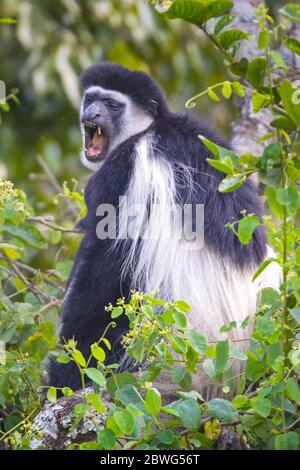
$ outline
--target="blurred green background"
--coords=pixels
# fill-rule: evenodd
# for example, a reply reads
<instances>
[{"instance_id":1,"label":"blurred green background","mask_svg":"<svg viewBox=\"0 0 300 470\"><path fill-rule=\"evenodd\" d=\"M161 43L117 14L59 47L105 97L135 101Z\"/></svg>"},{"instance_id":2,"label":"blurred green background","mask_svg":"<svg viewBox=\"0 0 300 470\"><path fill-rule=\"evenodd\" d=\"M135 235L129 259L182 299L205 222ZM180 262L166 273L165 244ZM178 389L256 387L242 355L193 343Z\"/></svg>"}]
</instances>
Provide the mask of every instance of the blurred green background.
<instances>
[{"instance_id":1,"label":"blurred green background","mask_svg":"<svg viewBox=\"0 0 300 470\"><path fill-rule=\"evenodd\" d=\"M53 185L48 184L35 157L40 154L60 182L76 178L82 188L90 173L80 165L79 154L81 145L77 111L79 102L79 77L81 72L92 63L104 60L110 60L132 68L145 70L157 79L166 92L172 109L183 110L185 101L194 94L215 82L226 78L227 71L220 56L199 30L180 21L166 22L145 0L0 0L0 17L11 17L17 20L16 24L0 26L0 78L6 83L7 91L15 87L19 89L20 106L12 103L10 113L1 112L0 141L0 176L9 178L18 186L25 190L38 212L55 212ZM213 104L204 99L197 104L196 112L211 122L220 132L229 137L231 121L237 113L228 103Z\"/></svg>"}]
</instances>

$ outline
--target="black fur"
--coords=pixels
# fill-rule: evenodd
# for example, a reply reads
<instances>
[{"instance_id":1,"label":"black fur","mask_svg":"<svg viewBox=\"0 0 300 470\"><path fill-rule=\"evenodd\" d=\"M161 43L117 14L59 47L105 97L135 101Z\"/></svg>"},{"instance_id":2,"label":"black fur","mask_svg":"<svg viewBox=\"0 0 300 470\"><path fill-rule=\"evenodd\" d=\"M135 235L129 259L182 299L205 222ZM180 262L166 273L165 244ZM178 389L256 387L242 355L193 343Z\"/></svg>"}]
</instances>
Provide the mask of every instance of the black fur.
<instances>
[{"instance_id":1,"label":"black fur","mask_svg":"<svg viewBox=\"0 0 300 470\"><path fill-rule=\"evenodd\" d=\"M241 245L236 237L224 224L240 219L242 210L261 216L261 207L254 187L249 180L239 189L232 193L224 194L219 193L217 188L224 175L212 168L205 160L212 157L210 153L198 138L199 133L220 144L225 145L198 118L183 114L175 114L168 110L163 93L149 76L141 72L133 72L119 66L105 63L100 65L94 65L83 74L82 81L83 90L92 85L96 85L126 93L139 105L156 117L151 127L155 137L155 146L175 167L177 163L183 163L193 168L192 175L198 189L195 194L178 185L178 199L184 203L201 203L205 205L205 244L240 268L248 265L259 266L266 253L266 239L263 227L256 228L252 242L248 246ZM134 161L134 148L142 133L120 144L107 158L100 170L92 175L86 187L85 196L88 212L81 224L85 234L76 257L69 283L73 285L63 309L61 336L66 339L74 337L78 342L78 347L85 356L89 355L90 345L99 339L110 319L109 314L103 308L110 303L114 303L122 296L129 297L130 278L120 283L121 260L119 254L110 250L113 240L99 240L96 235L96 225L99 220L96 216L96 208L101 204L110 203L117 206L119 197L124 194L130 182ZM50 384L58 387L69 386L75 390L81 387L79 373L73 363L63 365L53 361L50 370ZM108 338L114 346L108 357L108 362L116 362L121 352L119 340L128 327L126 320L121 316L118 320L117 328L110 330ZM157 103L154 111L152 99ZM201 301L201 291L198 299Z\"/></svg>"},{"instance_id":2,"label":"black fur","mask_svg":"<svg viewBox=\"0 0 300 470\"><path fill-rule=\"evenodd\" d=\"M145 73L141 71L132 71L116 64L108 63L101 63L92 66L84 72L81 78L81 84L82 90L86 90L88 87L96 85L110 90L119 91L128 96L138 105L145 109L154 117L161 116L168 113L168 106L164 94L152 79Z\"/></svg>"}]
</instances>

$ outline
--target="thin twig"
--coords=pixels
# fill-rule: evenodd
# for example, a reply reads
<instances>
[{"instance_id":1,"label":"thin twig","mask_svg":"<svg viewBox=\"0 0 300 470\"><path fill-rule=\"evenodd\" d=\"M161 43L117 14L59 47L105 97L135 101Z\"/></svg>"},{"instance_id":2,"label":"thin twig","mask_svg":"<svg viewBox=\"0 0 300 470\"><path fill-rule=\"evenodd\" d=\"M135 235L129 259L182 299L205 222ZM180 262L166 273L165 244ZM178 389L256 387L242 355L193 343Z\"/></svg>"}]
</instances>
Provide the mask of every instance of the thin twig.
<instances>
[{"instance_id":1,"label":"thin twig","mask_svg":"<svg viewBox=\"0 0 300 470\"><path fill-rule=\"evenodd\" d=\"M13 270L15 274L34 295L36 295L40 302L42 303L41 295L51 301L53 300L53 296L49 296L48 294L44 292L38 287L34 285L29 281L27 279L18 267L14 261L7 258L4 260L10 265Z\"/></svg>"},{"instance_id":2,"label":"thin twig","mask_svg":"<svg viewBox=\"0 0 300 470\"><path fill-rule=\"evenodd\" d=\"M53 306L62 304L61 303L61 301L57 299L53 299L53 300L49 302L49 303L45 305L36 312L35 312L33 316L35 317L39 317L42 316L43 313Z\"/></svg>"},{"instance_id":3,"label":"thin twig","mask_svg":"<svg viewBox=\"0 0 300 470\"><path fill-rule=\"evenodd\" d=\"M43 276L43 281L48 284L54 287L60 291L62 293L64 292L64 288L63 288L59 285L49 279L48 279L50 275L46 273L42 273L39 269L34 268L23 263L15 260L14 263L15 263L17 267L32 274L37 277L41 275ZM0 255L0 260L2 260L9 263L9 259L4 256ZM54 272L50 274L58 278L58 275ZM9 271L6 272L10 273ZM4 269L3 266L2 269Z\"/></svg>"},{"instance_id":4,"label":"thin twig","mask_svg":"<svg viewBox=\"0 0 300 470\"><path fill-rule=\"evenodd\" d=\"M48 179L54 188L56 193L57 192L60 193L62 189L61 186L56 178L44 160L40 155L37 155L36 157L39 164L46 175Z\"/></svg>"},{"instance_id":5,"label":"thin twig","mask_svg":"<svg viewBox=\"0 0 300 470\"><path fill-rule=\"evenodd\" d=\"M78 229L70 229L59 226L48 221L50 220L49 218L47 221L47 217L35 216L28 216L26 220L30 222L36 222L46 226L54 230L63 232L72 233L82 233L84 232ZM52 221L52 216L51 218Z\"/></svg>"},{"instance_id":6,"label":"thin twig","mask_svg":"<svg viewBox=\"0 0 300 470\"><path fill-rule=\"evenodd\" d=\"M36 157L39 164L47 177L49 181L52 185L56 193L62 194L63 190L63 189L43 158L39 155L36 156ZM69 208L73 215L77 217L77 212L74 208L70 203L69 199L66 196L67 205L68 203Z\"/></svg>"}]
</instances>

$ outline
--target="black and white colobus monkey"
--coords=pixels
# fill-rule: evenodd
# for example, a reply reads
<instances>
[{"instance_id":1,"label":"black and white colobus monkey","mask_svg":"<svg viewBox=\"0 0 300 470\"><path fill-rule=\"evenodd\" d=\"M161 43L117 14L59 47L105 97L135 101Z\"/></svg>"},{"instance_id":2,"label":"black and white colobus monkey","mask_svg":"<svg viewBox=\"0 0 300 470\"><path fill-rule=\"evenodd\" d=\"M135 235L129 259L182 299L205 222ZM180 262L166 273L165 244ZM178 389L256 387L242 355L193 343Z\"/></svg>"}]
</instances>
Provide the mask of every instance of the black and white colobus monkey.
<instances>
[{"instance_id":1,"label":"black and white colobus monkey","mask_svg":"<svg viewBox=\"0 0 300 470\"><path fill-rule=\"evenodd\" d=\"M199 118L171 112L160 88L147 74L139 71L132 71L115 64L103 63L92 66L83 74L81 82L83 95L80 116L83 139L82 163L96 172L89 179L85 192L88 213L81 223L85 234L80 246L69 281L65 298L59 334L64 339L75 338L82 353L89 356L90 345L99 339L111 318L104 307L123 296L129 297L131 288L145 292L159 291L159 297L171 300L185 299L192 307L189 317L189 326L200 331L213 341L219 337L219 327L233 320L239 322L255 312L257 292L264 286L277 287L279 273L270 267L253 284L252 277L258 266L269 255L263 226L257 227L250 245L241 245L235 235L225 225L241 218L241 210L261 216L261 207L254 187L249 180L239 190L226 194L218 193L218 186L224 175L212 168L205 160L212 155L197 137L201 134L220 144L220 140L204 126ZM156 237L145 239L141 236L127 240L99 239L96 232L98 206L109 204L117 208L120 196L127 196L128 205L143 204L149 208L149 223L156 233ZM164 238L165 231L174 230L172 218L166 208L178 206L204 204L204 246L198 250L188 250L188 241L181 237ZM72 363L66 365L53 362L50 368L50 383L58 387L67 386L77 390L81 385L78 371ZM119 340L127 329L126 317L121 316L115 329L109 329L108 338L113 346L108 362L114 362L121 349ZM230 332L232 340L242 334L240 330ZM121 219L119 226L127 222Z\"/></svg>"}]
</instances>

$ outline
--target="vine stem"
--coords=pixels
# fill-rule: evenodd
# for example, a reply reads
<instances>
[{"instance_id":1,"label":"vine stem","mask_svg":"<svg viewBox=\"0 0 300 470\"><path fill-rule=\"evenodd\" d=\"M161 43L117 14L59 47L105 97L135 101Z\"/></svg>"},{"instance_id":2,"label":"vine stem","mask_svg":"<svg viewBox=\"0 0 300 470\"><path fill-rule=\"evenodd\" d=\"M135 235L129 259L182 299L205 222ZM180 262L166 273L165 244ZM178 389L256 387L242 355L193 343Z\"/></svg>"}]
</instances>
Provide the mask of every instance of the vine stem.
<instances>
[{"instance_id":1,"label":"vine stem","mask_svg":"<svg viewBox=\"0 0 300 470\"><path fill-rule=\"evenodd\" d=\"M12 428L1 436L0 441L2 441L10 434L18 428L23 424L28 421L29 421L29 419L34 413L37 409L36 407L34 410L32 410L30 414L23 419L23 420L18 423Z\"/></svg>"}]
</instances>

